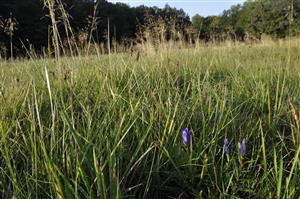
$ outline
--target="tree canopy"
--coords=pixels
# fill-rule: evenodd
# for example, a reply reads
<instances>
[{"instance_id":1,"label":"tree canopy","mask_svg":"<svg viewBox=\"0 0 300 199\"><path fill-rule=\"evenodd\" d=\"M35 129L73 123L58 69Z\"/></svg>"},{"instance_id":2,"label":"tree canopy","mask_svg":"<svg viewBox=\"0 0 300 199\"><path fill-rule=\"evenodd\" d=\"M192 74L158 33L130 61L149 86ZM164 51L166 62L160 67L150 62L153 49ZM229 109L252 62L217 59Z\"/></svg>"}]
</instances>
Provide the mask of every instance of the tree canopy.
<instances>
[{"instance_id":1,"label":"tree canopy","mask_svg":"<svg viewBox=\"0 0 300 199\"><path fill-rule=\"evenodd\" d=\"M203 39L207 40L214 39L218 40L226 38L243 41L248 38L253 38L260 39L263 34L269 35L275 38L282 38L288 36L293 36L299 34L300 16L300 0L247 0L243 5L239 4L231 7L230 9L224 11L221 15L217 16L202 17L197 15L192 18L193 25Z\"/></svg>"}]
</instances>

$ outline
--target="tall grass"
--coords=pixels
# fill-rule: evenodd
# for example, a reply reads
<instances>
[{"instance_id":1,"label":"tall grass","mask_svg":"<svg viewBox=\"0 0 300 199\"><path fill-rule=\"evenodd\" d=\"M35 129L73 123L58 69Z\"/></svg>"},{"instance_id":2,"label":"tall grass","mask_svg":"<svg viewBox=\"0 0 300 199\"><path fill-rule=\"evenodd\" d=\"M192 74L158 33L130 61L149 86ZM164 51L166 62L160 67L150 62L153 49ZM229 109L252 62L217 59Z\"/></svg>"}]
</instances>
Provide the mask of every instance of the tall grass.
<instances>
[{"instance_id":1,"label":"tall grass","mask_svg":"<svg viewBox=\"0 0 300 199\"><path fill-rule=\"evenodd\" d=\"M290 47L285 42L280 44L249 46L218 46L181 49L169 48L149 53L142 51L139 59L127 53L81 57L61 58L61 72L54 59L17 60L13 62L0 61L0 198L195 198L298 198L300 193L299 129L295 115L299 116L299 71L300 51L296 44ZM180 129L188 126L192 131L192 144L189 150L181 144ZM243 138L247 139L247 152L245 158L238 155L238 144ZM226 156L222 147L225 136L231 140L232 154ZM287 66L288 52L291 60Z\"/></svg>"}]
</instances>

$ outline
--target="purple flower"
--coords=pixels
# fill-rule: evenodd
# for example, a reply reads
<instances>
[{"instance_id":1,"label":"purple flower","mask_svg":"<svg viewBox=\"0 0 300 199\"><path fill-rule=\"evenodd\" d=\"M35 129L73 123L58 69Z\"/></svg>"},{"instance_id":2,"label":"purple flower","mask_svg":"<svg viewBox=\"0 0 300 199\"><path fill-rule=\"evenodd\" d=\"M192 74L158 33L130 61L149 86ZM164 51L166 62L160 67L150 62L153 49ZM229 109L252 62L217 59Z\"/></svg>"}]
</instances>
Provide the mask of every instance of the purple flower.
<instances>
[{"instance_id":1,"label":"purple flower","mask_svg":"<svg viewBox=\"0 0 300 199\"><path fill-rule=\"evenodd\" d=\"M190 145L191 137L191 133L189 129L187 128L185 128L181 130L181 133L183 145L188 146Z\"/></svg>"},{"instance_id":2,"label":"purple flower","mask_svg":"<svg viewBox=\"0 0 300 199\"><path fill-rule=\"evenodd\" d=\"M241 156L245 156L247 151L246 144L246 139L243 139L241 143L240 142L239 153Z\"/></svg>"},{"instance_id":3,"label":"purple flower","mask_svg":"<svg viewBox=\"0 0 300 199\"><path fill-rule=\"evenodd\" d=\"M226 137L224 140L223 150L224 148L225 153L229 155L231 153L231 149L229 145L230 145L230 143L228 139Z\"/></svg>"}]
</instances>

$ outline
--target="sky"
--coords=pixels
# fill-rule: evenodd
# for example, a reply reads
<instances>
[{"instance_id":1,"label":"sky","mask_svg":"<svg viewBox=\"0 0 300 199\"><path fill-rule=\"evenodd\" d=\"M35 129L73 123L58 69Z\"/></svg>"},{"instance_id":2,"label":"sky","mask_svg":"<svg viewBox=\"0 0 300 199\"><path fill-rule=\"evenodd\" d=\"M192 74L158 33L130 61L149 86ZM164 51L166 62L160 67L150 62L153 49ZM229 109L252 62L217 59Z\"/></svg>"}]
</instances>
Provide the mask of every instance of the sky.
<instances>
[{"instance_id":1,"label":"sky","mask_svg":"<svg viewBox=\"0 0 300 199\"><path fill-rule=\"evenodd\" d=\"M236 4L245 2L245 0L167 0L169 1L161 0L108 0L108 1L113 3L120 2L128 4L130 6L137 6L141 5L152 6L156 6L162 8L166 5L164 4L168 4L172 7L175 7L179 9L181 8L191 17L197 14L203 16L216 15L221 14L223 10L228 9L233 5L237 5Z\"/></svg>"}]
</instances>

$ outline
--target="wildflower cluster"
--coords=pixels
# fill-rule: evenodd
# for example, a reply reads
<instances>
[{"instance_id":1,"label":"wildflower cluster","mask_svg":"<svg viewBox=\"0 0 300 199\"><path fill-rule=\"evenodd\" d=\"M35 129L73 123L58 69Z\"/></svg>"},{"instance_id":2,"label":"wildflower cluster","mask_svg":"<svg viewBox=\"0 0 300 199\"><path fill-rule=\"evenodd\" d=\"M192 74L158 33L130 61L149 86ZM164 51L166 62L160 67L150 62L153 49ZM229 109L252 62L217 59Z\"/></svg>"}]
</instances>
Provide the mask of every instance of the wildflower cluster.
<instances>
[{"instance_id":1,"label":"wildflower cluster","mask_svg":"<svg viewBox=\"0 0 300 199\"><path fill-rule=\"evenodd\" d=\"M240 156L245 156L247 151L246 143L246 139L243 139L241 143L239 143L239 152ZM227 137L226 139L225 137L223 147L225 153L229 155L230 153L231 155L232 150L230 146L230 142Z\"/></svg>"},{"instance_id":2,"label":"wildflower cluster","mask_svg":"<svg viewBox=\"0 0 300 199\"><path fill-rule=\"evenodd\" d=\"M185 146L189 146L191 142L191 132L188 128L184 128L181 130L182 144ZM246 139L244 138L239 144L239 152L240 156L245 156L247 152ZM223 148L224 152L228 155L230 155L232 152L232 147L231 149L230 144L231 144L228 138L226 138L224 139Z\"/></svg>"}]
</instances>

